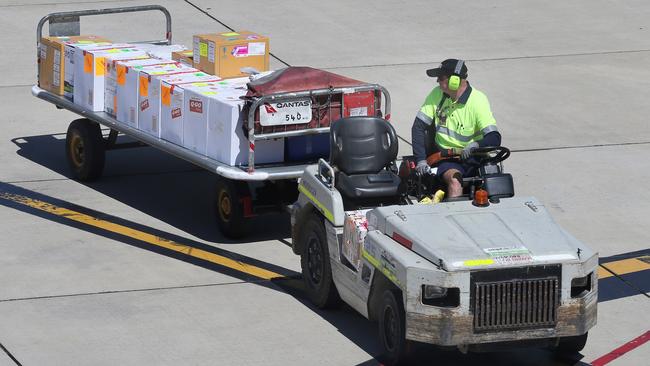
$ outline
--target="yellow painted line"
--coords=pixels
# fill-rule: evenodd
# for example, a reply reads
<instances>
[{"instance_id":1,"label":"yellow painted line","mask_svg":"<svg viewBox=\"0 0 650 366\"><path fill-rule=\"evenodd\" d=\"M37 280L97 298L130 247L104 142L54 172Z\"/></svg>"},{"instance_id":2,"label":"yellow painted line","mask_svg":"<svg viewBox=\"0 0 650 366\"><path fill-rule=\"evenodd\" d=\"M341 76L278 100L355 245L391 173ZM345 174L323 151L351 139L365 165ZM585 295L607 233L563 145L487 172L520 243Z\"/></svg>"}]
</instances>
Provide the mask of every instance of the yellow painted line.
<instances>
[{"instance_id":1,"label":"yellow painted line","mask_svg":"<svg viewBox=\"0 0 650 366\"><path fill-rule=\"evenodd\" d=\"M284 277L283 275L206 251L140 231L126 226L114 223L50 204L45 202L20 195L7 193L0 193L0 197L9 200L52 214L91 226L113 232L151 244L160 247L168 249L195 258L203 260L230 268L262 279L269 280L275 278Z\"/></svg>"},{"instance_id":2,"label":"yellow painted line","mask_svg":"<svg viewBox=\"0 0 650 366\"><path fill-rule=\"evenodd\" d=\"M597 275L598 273L598 279L602 279L614 276L611 272L608 271L604 268L600 266L599 265Z\"/></svg>"},{"instance_id":3,"label":"yellow painted line","mask_svg":"<svg viewBox=\"0 0 650 366\"><path fill-rule=\"evenodd\" d=\"M601 264L601 266L618 275L622 275L626 274L650 269L650 264L647 263L636 258L627 259L611 262Z\"/></svg>"}]
</instances>

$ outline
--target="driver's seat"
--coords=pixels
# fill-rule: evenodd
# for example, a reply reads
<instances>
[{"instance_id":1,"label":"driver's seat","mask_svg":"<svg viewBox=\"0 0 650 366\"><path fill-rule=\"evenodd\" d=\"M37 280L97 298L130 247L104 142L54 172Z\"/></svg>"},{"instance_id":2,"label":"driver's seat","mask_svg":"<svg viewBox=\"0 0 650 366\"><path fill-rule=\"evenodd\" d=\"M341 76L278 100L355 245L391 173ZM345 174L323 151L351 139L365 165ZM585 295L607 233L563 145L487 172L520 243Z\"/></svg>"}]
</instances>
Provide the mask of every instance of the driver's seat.
<instances>
[{"instance_id":1,"label":"driver's seat","mask_svg":"<svg viewBox=\"0 0 650 366\"><path fill-rule=\"evenodd\" d=\"M398 150L397 135L392 125L387 121L378 117L348 117L335 121L330 127L330 162L338 171L336 179L336 187L343 196L361 206L366 202L381 203L392 203L396 201L399 193L400 179L396 174L387 169L396 158Z\"/></svg>"}]
</instances>

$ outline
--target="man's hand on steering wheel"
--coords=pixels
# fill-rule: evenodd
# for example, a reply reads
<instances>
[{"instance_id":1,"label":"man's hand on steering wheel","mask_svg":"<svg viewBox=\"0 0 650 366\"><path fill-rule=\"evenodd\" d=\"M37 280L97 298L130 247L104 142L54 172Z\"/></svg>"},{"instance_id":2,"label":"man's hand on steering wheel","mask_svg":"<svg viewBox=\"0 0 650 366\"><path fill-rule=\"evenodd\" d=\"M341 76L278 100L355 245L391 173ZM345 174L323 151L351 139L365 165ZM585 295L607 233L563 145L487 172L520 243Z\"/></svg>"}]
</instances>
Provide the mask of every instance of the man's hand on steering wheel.
<instances>
[{"instance_id":1,"label":"man's hand on steering wheel","mask_svg":"<svg viewBox=\"0 0 650 366\"><path fill-rule=\"evenodd\" d=\"M492 164L496 164L502 161L507 159L510 155L510 150L503 146L486 146L484 147L477 147L472 150L470 156L473 157L477 165Z\"/></svg>"},{"instance_id":2,"label":"man's hand on steering wheel","mask_svg":"<svg viewBox=\"0 0 650 366\"><path fill-rule=\"evenodd\" d=\"M463 149L461 153L461 159L464 160L468 160L472 155L473 151L475 151L479 146L478 142L472 142L469 144L464 148Z\"/></svg>"}]
</instances>

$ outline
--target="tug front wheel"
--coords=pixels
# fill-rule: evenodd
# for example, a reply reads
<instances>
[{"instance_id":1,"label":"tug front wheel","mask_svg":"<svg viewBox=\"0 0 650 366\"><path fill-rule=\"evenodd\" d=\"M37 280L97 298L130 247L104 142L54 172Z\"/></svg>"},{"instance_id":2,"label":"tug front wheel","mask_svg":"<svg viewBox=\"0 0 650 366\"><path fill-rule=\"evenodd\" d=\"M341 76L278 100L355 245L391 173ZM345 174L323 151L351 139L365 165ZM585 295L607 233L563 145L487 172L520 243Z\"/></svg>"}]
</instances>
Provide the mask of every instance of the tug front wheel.
<instances>
[{"instance_id":1,"label":"tug front wheel","mask_svg":"<svg viewBox=\"0 0 650 366\"><path fill-rule=\"evenodd\" d=\"M383 295L381 306L379 313L379 336L383 353L383 361L385 365L403 365L407 362L412 345L411 341L406 340L405 335L405 313L400 292L396 290L386 290Z\"/></svg>"},{"instance_id":2,"label":"tug front wheel","mask_svg":"<svg viewBox=\"0 0 650 366\"><path fill-rule=\"evenodd\" d=\"M555 350L556 354L563 356L570 356L582 351L586 344L588 336L588 332L584 334L579 336L575 336L565 337L560 338L559 342Z\"/></svg>"}]
</instances>

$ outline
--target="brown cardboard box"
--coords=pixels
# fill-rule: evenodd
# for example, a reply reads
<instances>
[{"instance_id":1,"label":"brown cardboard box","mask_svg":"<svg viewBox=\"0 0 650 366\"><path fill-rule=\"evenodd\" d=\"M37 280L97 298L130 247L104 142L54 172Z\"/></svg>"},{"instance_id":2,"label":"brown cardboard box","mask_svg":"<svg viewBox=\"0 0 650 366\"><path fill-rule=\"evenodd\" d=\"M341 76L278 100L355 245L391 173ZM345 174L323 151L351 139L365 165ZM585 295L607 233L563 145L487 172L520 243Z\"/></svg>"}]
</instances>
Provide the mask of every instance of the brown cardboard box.
<instances>
[{"instance_id":1,"label":"brown cardboard box","mask_svg":"<svg viewBox=\"0 0 650 366\"><path fill-rule=\"evenodd\" d=\"M112 42L104 38L92 35L84 36L54 37L42 37L40 45L38 62L39 64L39 78L38 83L41 88L60 95L64 95L64 56L66 44L85 44L104 43L108 44Z\"/></svg>"},{"instance_id":2,"label":"brown cardboard box","mask_svg":"<svg viewBox=\"0 0 650 366\"><path fill-rule=\"evenodd\" d=\"M251 67L256 69L261 72L269 70L269 38L249 31L241 31L239 32L230 32L215 34L208 34L194 35L193 40L193 57L194 67L211 74L224 78L247 76L239 70L245 67Z\"/></svg>"},{"instance_id":3,"label":"brown cardboard box","mask_svg":"<svg viewBox=\"0 0 650 366\"><path fill-rule=\"evenodd\" d=\"M188 66L193 67L193 51L191 50L186 50L184 51L176 51L172 52L171 57L172 55L172 60L177 61Z\"/></svg>"}]
</instances>

